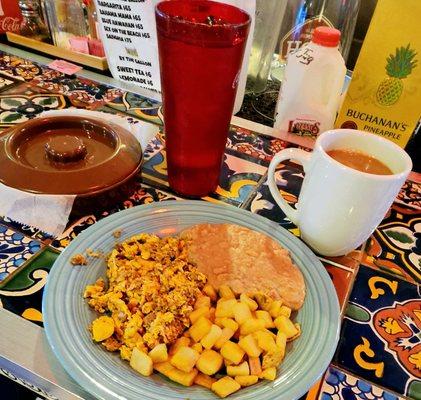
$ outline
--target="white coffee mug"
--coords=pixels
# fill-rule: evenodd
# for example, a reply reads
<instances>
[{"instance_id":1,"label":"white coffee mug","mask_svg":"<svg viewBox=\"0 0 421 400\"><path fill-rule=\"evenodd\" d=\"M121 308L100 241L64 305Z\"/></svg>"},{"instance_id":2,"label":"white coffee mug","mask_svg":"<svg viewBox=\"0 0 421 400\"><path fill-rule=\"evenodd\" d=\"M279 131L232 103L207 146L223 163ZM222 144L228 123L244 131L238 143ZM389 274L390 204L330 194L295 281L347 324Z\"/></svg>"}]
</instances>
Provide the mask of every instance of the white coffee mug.
<instances>
[{"instance_id":1,"label":"white coffee mug","mask_svg":"<svg viewBox=\"0 0 421 400\"><path fill-rule=\"evenodd\" d=\"M293 148L283 150L274 156L268 171L268 184L272 196L289 219L299 227L302 239L319 254L329 256L338 256L346 254L355 249L367 240L384 217L406 179L412 168L412 161L405 151L392 142L374 134L348 129L339 129L325 132L318 137L312 153ZM292 208L281 195L275 181L275 170L279 163L289 159L299 161L303 166L305 175L296 209ZM326 152L335 149L349 149L363 152L376 158L390 168L394 175L376 175L358 171L342 164L329 156Z\"/></svg>"}]
</instances>

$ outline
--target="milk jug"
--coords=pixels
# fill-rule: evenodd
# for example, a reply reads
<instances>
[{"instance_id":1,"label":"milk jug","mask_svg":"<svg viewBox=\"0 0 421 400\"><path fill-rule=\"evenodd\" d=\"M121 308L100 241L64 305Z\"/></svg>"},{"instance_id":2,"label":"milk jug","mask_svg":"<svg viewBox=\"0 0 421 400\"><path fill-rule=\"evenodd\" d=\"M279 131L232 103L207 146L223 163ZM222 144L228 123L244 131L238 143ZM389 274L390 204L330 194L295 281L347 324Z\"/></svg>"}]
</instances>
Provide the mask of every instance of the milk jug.
<instances>
[{"instance_id":1,"label":"milk jug","mask_svg":"<svg viewBox=\"0 0 421 400\"><path fill-rule=\"evenodd\" d=\"M274 126L279 136L286 140L306 146L312 147L316 138L320 133L333 128L335 118L340 104L342 87L344 83L346 72L345 63L338 49L340 38L340 31L330 27L319 27L314 30L311 42L302 46L299 50L288 56L284 79L278 99Z\"/></svg>"}]
</instances>

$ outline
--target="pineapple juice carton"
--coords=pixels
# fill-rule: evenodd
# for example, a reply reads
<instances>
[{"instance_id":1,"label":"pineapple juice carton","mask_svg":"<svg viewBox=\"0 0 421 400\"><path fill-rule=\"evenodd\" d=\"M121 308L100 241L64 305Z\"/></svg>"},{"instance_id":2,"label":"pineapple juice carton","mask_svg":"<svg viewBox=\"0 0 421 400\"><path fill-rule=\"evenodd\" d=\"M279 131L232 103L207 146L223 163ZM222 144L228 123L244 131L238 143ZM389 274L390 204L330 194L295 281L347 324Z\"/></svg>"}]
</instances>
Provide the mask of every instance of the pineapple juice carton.
<instances>
[{"instance_id":1,"label":"pineapple juice carton","mask_svg":"<svg viewBox=\"0 0 421 400\"><path fill-rule=\"evenodd\" d=\"M355 67L350 85L335 124L335 128L348 128L357 129L380 135L391 140L400 146L405 147L411 136L421 116L421 26L419 18L421 14L421 0L379 0Z\"/></svg>"}]
</instances>

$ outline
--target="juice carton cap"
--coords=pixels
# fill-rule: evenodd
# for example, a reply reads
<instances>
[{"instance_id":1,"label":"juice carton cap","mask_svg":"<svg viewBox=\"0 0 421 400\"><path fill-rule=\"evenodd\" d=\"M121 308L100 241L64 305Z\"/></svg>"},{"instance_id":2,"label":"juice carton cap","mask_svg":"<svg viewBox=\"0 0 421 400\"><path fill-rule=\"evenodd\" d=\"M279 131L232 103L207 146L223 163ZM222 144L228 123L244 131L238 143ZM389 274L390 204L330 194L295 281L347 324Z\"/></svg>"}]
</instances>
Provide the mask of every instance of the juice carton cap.
<instances>
[{"instance_id":1,"label":"juice carton cap","mask_svg":"<svg viewBox=\"0 0 421 400\"><path fill-rule=\"evenodd\" d=\"M313 33L312 38L312 42L323 46L330 47L334 47L338 46L340 39L341 35L340 31L336 29L331 27L322 26L316 28Z\"/></svg>"}]
</instances>

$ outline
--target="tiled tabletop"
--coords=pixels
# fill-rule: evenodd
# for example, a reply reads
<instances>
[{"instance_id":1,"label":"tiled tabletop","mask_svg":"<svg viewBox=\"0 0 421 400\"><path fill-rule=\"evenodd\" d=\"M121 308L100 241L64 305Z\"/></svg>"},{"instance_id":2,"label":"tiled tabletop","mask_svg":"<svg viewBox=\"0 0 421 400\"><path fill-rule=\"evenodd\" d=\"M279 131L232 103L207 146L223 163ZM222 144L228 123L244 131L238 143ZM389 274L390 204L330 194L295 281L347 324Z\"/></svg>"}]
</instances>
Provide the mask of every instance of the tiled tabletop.
<instances>
[{"instance_id":1,"label":"tiled tabletop","mask_svg":"<svg viewBox=\"0 0 421 400\"><path fill-rule=\"evenodd\" d=\"M387 215L370 239L360 248L343 257L321 259L332 279L340 301L343 319L340 341L331 366L302 400L383 400L410 399L421 400L421 273L421 182L415 173L406 183ZM42 327L41 299L49 270L60 252L84 229L110 214L126 208L157 201L182 200L170 191L166 176L165 138L161 132L147 145L141 180L136 181L133 196L109 210L99 210L91 215L75 218L71 217L65 232L58 237L52 237L36 229L13 222L5 216L0 217L0 306L22 318ZM0 52L0 129L5 129L16 124L35 117L45 110L75 107L122 115L133 120L141 119L162 126L160 104L141 96L76 76L67 76L25 59ZM231 126L218 189L203 200L242 208L270 219L298 236L299 230L285 216L272 199L266 183L266 176L269 163L275 153L288 146L285 142L240 126ZM276 178L279 189L292 205L297 201L303 177L302 167L291 163L278 166ZM10 377L14 375L0 366L1 373ZM47 393L40 391L41 397L49 397ZM31 384L18 379L21 384Z\"/></svg>"}]
</instances>

